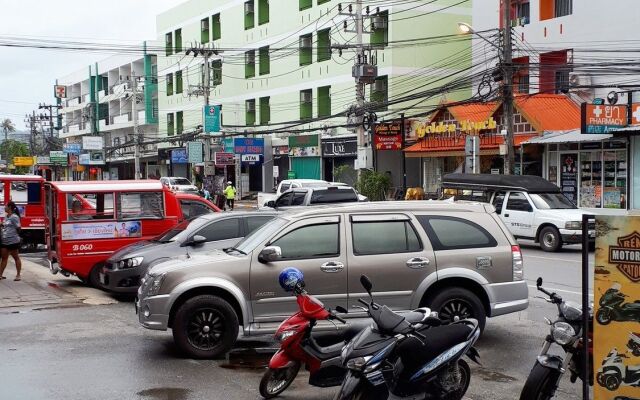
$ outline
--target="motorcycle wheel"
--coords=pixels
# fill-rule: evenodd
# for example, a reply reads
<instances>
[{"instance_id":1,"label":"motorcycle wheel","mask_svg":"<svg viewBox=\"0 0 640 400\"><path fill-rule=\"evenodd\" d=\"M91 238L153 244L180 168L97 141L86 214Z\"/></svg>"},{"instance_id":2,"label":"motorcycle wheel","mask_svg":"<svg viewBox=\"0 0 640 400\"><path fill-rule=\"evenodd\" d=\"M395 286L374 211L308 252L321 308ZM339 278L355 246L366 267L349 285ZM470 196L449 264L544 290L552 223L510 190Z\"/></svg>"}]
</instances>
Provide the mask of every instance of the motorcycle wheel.
<instances>
[{"instance_id":1,"label":"motorcycle wheel","mask_svg":"<svg viewBox=\"0 0 640 400\"><path fill-rule=\"evenodd\" d=\"M296 363L286 368L276 369L269 368L262 377L259 387L259 391L262 397L266 399L270 399L279 395L287 389L296 377L300 367L300 363Z\"/></svg>"},{"instance_id":2,"label":"motorcycle wheel","mask_svg":"<svg viewBox=\"0 0 640 400\"><path fill-rule=\"evenodd\" d=\"M596 376L596 380L599 385L604 387L605 383L604 381L604 377L605 377L603 373L599 372Z\"/></svg>"},{"instance_id":3,"label":"motorcycle wheel","mask_svg":"<svg viewBox=\"0 0 640 400\"><path fill-rule=\"evenodd\" d=\"M454 391L442 397L442 400L461 400L465 395L470 383L471 375L471 371L469 366L467 362L461 359L458 362L458 370L460 374L460 386Z\"/></svg>"},{"instance_id":4,"label":"motorcycle wheel","mask_svg":"<svg viewBox=\"0 0 640 400\"><path fill-rule=\"evenodd\" d=\"M597 312L596 317L596 319L600 325L608 325L611 321L610 311L609 311L605 309L601 309Z\"/></svg>"},{"instance_id":5,"label":"motorcycle wheel","mask_svg":"<svg viewBox=\"0 0 640 400\"><path fill-rule=\"evenodd\" d=\"M520 396L520 400L547 400L552 399L555 394L556 387L559 376L559 371L544 367L536 362L529 375L526 381Z\"/></svg>"},{"instance_id":6,"label":"motorcycle wheel","mask_svg":"<svg viewBox=\"0 0 640 400\"><path fill-rule=\"evenodd\" d=\"M612 391L616 391L619 387L621 383L621 381L620 376L616 374L617 375L608 375L604 380L605 385L604 386L607 390Z\"/></svg>"}]
</instances>

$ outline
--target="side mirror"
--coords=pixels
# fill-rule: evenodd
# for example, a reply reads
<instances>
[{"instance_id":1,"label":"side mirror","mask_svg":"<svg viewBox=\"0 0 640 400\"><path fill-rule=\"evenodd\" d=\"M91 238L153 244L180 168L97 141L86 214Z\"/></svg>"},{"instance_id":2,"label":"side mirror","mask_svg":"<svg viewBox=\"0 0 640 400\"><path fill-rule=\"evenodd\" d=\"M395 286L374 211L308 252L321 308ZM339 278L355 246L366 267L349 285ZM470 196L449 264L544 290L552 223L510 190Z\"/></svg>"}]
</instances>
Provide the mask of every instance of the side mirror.
<instances>
[{"instance_id":1,"label":"side mirror","mask_svg":"<svg viewBox=\"0 0 640 400\"><path fill-rule=\"evenodd\" d=\"M372 288L373 286L371 282L367 276L365 275L361 275L360 280L361 285L362 285L369 295L371 298L372 296Z\"/></svg>"},{"instance_id":2,"label":"side mirror","mask_svg":"<svg viewBox=\"0 0 640 400\"><path fill-rule=\"evenodd\" d=\"M186 243L186 245L195 247L204 243L207 241L206 237L199 235L194 235L191 239L191 240Z\"/></svg>"},{"instance_id":3,"label":"side mirror","mask_svg":"<svg viewBox=\"0 0 640 400\"><path fill-rule=\"evenodd\" d=\"M540 288L541 287L543 283L543 279L540 277L538 277L536 283L537 288Z\"/></svg>"},{"instance_id":4,"label":"side mirror","mask_svg":"<svg viewBox=\"0 0 640 400\"><path fill-rule=\"evenodd\" d=\"M269 201L268 201L263 205L267 206L265 207L276 208L276 206L275 201L271 200Z\"/></svg>"},{"instance_id":5,"label":"side mirror","mask_svg":"<svg viewBox=\"0 0 640 400\"><path fill-rule=\"evenodd\" d=\"M335 308L335 312L336 311L340 313L348 313L348 312L344 307L340 306L336 306Z\"/></svg>"},{"instance_id":6,"label":"side mirror","mask_svg":"<svg viewBox=\"0 0 640 400\"><path fill-rule=\"evenodd\" d=\"M258 256L258 260L262 263L268 263L276 261L280 259L282 254L280 246L268 246L264 248L261 251Z\"/></svg>"}]
</instances>

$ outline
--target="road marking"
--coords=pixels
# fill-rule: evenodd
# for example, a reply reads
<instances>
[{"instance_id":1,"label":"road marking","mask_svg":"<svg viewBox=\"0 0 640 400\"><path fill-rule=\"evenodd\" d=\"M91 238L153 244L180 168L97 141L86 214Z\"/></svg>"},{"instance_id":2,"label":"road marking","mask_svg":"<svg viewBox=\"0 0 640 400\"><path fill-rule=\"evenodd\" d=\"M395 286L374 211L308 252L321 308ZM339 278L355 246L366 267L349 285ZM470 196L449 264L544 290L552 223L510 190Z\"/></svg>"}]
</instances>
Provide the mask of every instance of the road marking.
<instances>
[{"instance_id":1,"label":"road marking","mask_svg":"<svg viewBox=\"0 0 640 400\"><path fill-rule=\"evenodd\" d=\"M540 256L526 255L525 253L524 257L526 261L526 258L534 258L548 260L560 261L569 262L580 263L583 261L581 260L573 260L561 258L544 257Z\"/></svg>"},{"instance_id":2,"label":"road marking","mask_svg":"<svg viewBox=\"0 0 640 400\"><path fill-rule=\"evenodd\" d=\"M554 288L546 288L548 291L555 292L565 293L578 295L582 295L582 292L570 291ZM529 288L532 288L537 290L537 286L533 285L528 285ZM589 297L593 297L593 294L589 294Z\"/></svg>"}]
</instances>

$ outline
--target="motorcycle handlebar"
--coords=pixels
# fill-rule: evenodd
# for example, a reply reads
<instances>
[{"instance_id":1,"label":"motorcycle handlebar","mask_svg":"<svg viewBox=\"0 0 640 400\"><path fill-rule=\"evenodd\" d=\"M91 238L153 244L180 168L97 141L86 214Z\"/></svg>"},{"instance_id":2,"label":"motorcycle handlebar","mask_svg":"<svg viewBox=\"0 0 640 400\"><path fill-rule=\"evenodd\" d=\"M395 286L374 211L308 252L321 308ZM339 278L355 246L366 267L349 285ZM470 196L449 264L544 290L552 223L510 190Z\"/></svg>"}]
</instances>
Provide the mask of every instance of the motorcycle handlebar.
<instances>
[{"instance_id":1,"label":"motorcycle handlebar","mask_svg":"<svg viewBox=\"0 0 640 400\"><path fill-rule=\"evenodd\" d=\"M365 301L361 299L358 299L358 303L359 302L368 308L369 306L369 304Z\"/></svg>"},{"instance_id":2,"label":"motorcycle handlebar","mask_svg":"<svg viewBox=\"0 0 640 400\"><path fill-rule=\"evenodd\" d=\"M346 320L341 317L337 315L333 314L333 318L339 321L344 324L346 324Z\"/></svg>"}]
</instances>

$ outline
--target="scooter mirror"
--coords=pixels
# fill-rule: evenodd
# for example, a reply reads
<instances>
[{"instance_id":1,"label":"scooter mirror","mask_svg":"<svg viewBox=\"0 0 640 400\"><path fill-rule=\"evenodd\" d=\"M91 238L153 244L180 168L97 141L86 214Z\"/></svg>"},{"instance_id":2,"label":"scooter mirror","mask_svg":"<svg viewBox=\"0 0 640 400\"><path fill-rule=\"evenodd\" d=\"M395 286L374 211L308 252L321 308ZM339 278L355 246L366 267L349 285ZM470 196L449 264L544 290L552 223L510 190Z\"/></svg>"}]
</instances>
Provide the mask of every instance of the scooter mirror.
<instances>
[{"instance_id":1,"label":"scooter mirror","mask_svg":"<svg viewBox=\"0 0 640 400\"><path fill-rule=\"evenodd\" d=\"M370 296L372 296L372 292L371 294L372 288L372 284L368 277L365 275L361 275L360 280L361 285L362 285L369 295Z\"/></svg>"},{"instance_id":2,"label":"scooter mirror","mask_svg":"<svg viewBox=\"0 0 640 400\"><path fill-rule=\"evenodd\" d=\"M542 286L543 282L543 279L540 277L538 277L536 283L536 284L538 288Z\"/></svg>"},{"instance_id":3,"label":"scooter mirror","mask_svg":"<svg viewBox=\"0 0 640 400\"><path fill-rule=\"evenodd\" d=\"M340 313L348 313L348 311L344 308L341 306L337 306L335 307L335 311L336 311Z\"/></svg>"}]
</instances>

